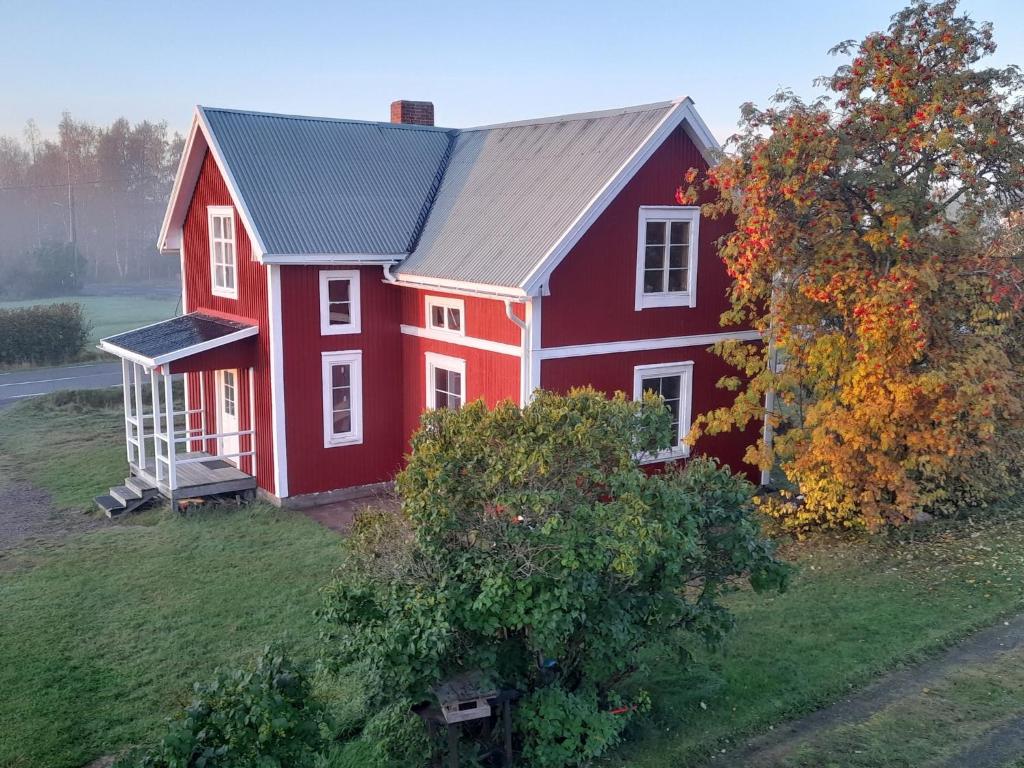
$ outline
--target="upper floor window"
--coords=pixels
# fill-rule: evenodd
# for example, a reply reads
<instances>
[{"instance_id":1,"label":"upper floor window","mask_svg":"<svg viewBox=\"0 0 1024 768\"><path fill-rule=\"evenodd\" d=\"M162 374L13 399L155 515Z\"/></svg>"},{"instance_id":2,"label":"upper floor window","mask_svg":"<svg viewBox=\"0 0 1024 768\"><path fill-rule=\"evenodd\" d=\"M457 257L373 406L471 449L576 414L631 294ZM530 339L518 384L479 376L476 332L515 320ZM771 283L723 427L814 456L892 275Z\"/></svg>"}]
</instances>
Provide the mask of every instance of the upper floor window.
<instances>
[{"instance_id":1,"label":"upper floor window","mask_svg":"<svg viewBox=\"0 0 1024 768\"><path fill-rule=\"evenodd\" d=\"M350 351L322 353L322 374L324 441L325 447L362 443L362 405L361 350Z\"/></svg>"},{"instance_id":2,"label":"upper floor window","mask_svg":"<svg viewBox=\"0 0 1024 768\"><path fill-rule=\"evenodd\" d=\"M464 313L465 309L464 300L437 296L426 296L426 308L427 324L429 328L458 334L465 335L464 322Z\"/></svg>"},{"instance_id":3,"label":"upper floor window","mask_svg":"<svg viewBox=\"0 0 1024 768\"><path fill-rule=\"evenodd\" d=\"M360 287L358 270L322 270L320 274L320 322L322 335L348 334L359 333L361 329L360 310Z\"/></svg>"},{"instance_id":4,"label":"upper floor window","mask_svg":"<svg viewBox=\"0 0 1024 768\"><path fill-rule=\"evenodd\" d=\"M233 208L229 206L208 206L208 223L210 246L211 274L211 290L214 295L233 299L237 299L237 264Z\"/></svg>"},{"instance_id":5,"label":"upper floor window","mask_svg":"<svg viewBox=\"0 0 1024 768\"><path fill-rule=\"evenodd\" d=\"M699 207L649 206L639 208L635 310L652 307L696 306L696 284Z\"/></svg>"},{"instance_id":6,"label":"upper floor window","mask_svg":"<svg viewBox=\"0 0 1024 768\"><path fill-rule=\"evenodd\" d=\"M648 392L661 396L671 415L672 442L650 460L659 461L689 456L689 446L683 442L690 430L693 362L674 363L636 366L634 370L634 399L639 400Z\"/></svg>"},{"instance_id":7,"label":"upper floor window","mask_svg":"<svg viewBox=\"0 0 1024 768\"><path fill-rule=\"evenodd\" d=\"M457 410L464 404L466 395L466 360L426 352L426 367L427 407L432 408L445 408Z\"/></svg>"}]
</instances>

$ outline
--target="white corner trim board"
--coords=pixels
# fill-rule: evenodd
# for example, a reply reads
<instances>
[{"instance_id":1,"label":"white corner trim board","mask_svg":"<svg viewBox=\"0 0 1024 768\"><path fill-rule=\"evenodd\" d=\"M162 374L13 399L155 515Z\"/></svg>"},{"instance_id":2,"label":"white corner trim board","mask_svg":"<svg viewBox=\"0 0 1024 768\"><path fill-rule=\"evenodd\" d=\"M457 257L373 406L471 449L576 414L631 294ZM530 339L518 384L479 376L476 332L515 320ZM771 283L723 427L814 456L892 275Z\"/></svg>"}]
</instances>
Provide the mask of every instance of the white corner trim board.
<instances>
[{"instance_id":1,"label":"white corner trim board","mask_svg":"<svg viewBox=\"0 0 1024 768\"><path fill-rule=\"evenodd\" d=\"M575 345L540 349L536 353L540 359L556 359L597 355L699 346L707 346L726 340L754 341L761 340L760 332L751 330L716 333L674 337L667 337Z\"/></svg>"},{"instance_id":2,"label":"white corner trim board","mask_svg":"<svg viewBox=\"0 0 1024 768\"><path fill-rule=\"evenodd\" d=\"M270 356L270 371L272 406L271 410L274 469L274 490L277 497L282 499L288 497L288 481L284 381L282 311L280 265L267 265L268 307L270 334L268 341Z\"/></svg>"},{"instance_id":3,"label":"white corner trim board","mask_svg":"<svg viewBox=\"0 0 1024 768\"><path fill-rule=\"evenodd\" d=\"M460 336L448 331L442 331L435 329L402 324L400 327L403 334L449 343L455 345L462 346L509 355L517 358L522 356L522 347L518 345L507 344L469 336Z\"/></svg>"}]
</instances>

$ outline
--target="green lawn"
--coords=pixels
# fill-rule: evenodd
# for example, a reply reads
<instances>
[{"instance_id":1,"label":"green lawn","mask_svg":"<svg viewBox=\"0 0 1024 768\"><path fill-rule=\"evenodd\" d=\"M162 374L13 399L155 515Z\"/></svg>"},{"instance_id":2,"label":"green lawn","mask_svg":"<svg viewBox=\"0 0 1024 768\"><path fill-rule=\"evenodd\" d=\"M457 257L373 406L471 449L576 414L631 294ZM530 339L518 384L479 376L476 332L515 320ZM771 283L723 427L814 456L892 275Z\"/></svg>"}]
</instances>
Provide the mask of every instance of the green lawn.
<instances>
[{"instance_id":1,"label":"green lawn","mask_svg":"<svg viewBox=\"0 0 1024 768\"><path fill-rule=\"evenodd\" d=\"M77 303L82 305L84 313L92 324L90 341L94 343L100 339L130 329L173 317L178 308L178 299L174 297L159 298L143 296L76 296L14 301L0 301L0 309L4 309L54 303Z\"/></svg>"},{"instance_id":2,"label":"green lawn","mask_svg":"<svg viewBox=\"0 0 1024 768\"><path fill-rule=\"evenodd\" d=\"M190 684L220 664L234 663L270 640L284 640L310 658L314 654L316 591L339 561L339 539L302 517L258 505L231 512L206 512L188 519L148 512L127 526L77 535L65 541L0 553L0 692L0 767L39 765L73 768L126 744L150 738L162 719L186 698ZM984 522L937 525L924 532L863 540L824 537L783 547L799 570L785 595L736 594L729 598L739 623L720 654L695 649L697 665L682 673L677 662L654 651L637 686L650 690L655 705L652 715L629 733L630 740L604 765L666 768L693 765L751 734L825 704L904 661L928 658L940 647L1024 605L1024 521L1018 501ZM124 474L120 408L95 394L58 405L68 395L38 399L0 413L0 459L7 470L50 489L62 505L77 506ZM838 733L834 742L808 744L792 765L869 766L849 745L861 741L872 755L899 754L914 763L951 749L957 733L966 737L995 720L1002 701L1019 689L1018 672L998 666L966 673L935 694ZM933 737L915 746L905 736L909 718L928 716Z\"/></svg>"}]
</instances>

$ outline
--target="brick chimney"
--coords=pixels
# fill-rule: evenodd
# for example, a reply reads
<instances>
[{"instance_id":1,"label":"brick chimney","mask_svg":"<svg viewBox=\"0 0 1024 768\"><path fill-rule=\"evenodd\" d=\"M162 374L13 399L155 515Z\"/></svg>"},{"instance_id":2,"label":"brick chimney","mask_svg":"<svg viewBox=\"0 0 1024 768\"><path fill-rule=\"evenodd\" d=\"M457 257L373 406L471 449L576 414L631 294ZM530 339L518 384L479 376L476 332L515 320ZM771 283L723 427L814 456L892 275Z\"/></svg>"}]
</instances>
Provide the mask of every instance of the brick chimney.
<instances>
[{"instance_id":1,"label":"brick chimney","mask_svg":"<svg viewBox=\"0 0 1024 768\"><path fill-rule=\"evenodd\" d=\"M429 126L434 126L434 106L432 102L422 101L396 100L392 102L390 108L390 123L396 123Z\"/></svg>"}]
</instances>

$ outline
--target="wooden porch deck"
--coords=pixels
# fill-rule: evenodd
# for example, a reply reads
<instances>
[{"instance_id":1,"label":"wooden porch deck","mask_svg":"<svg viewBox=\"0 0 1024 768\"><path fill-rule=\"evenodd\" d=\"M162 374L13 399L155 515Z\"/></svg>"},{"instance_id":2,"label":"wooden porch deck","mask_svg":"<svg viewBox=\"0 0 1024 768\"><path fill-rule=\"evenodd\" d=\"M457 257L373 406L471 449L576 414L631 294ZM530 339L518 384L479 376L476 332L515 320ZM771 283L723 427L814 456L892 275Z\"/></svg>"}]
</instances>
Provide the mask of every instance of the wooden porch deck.
<instances>
[{"instance_id":1,"label":"wooden porch deck","mask_svg":"<svg viewBox=\"0 0 1024 768\"><path fill-rule=\"evenodd\" d=\"M162 495L173 501L180 499L210 496L221 494L249 492L256 489L256 478L242 471L229 461L204 452L189 452L177 454L176 461L177 488L172 493L167 483L166 475L162 480L157 481L155 463L152 459L148 460L144 469L132 467L133 475L148 483ZM201 461L180 462L188 459L206 459Z\"/></svg>"}]
</instances>

